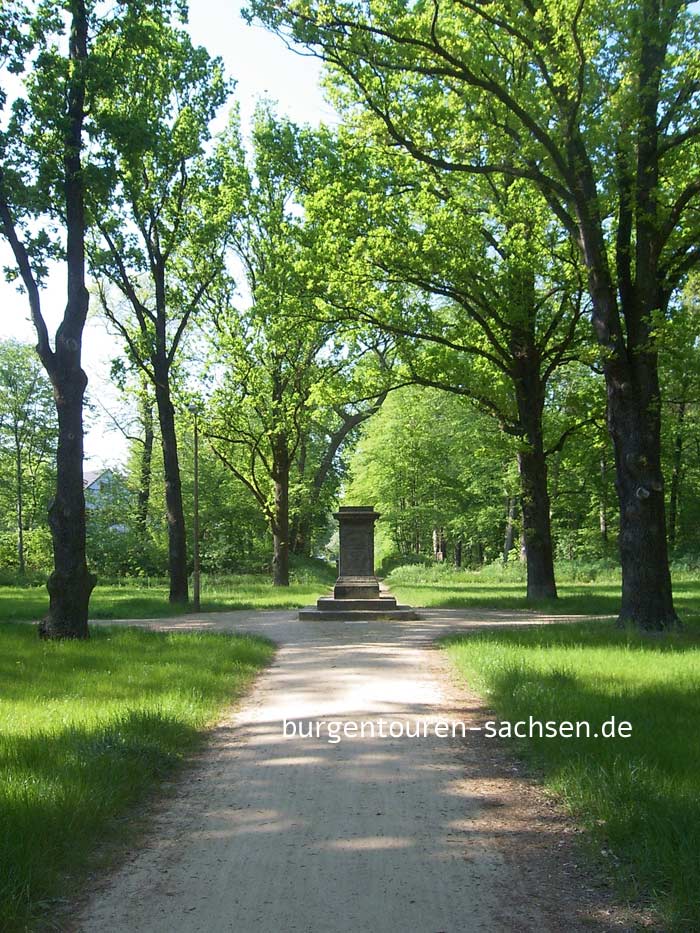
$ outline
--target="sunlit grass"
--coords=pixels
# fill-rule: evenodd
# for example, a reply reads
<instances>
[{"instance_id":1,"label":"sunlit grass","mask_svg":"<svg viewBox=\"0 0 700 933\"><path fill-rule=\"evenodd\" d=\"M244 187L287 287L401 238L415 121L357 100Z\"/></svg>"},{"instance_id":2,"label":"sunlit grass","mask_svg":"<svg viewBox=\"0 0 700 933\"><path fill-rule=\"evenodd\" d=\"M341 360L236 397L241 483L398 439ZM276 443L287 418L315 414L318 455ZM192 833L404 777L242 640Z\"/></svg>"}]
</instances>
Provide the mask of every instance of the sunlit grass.
<instances>
[{"instance_id":1,"label":"sunlit grass","mask_svg":"<svg viewBox=\"0 0 700 933\"><path fill-rule=\"evenodd\" d=\"M295 609L314 603L319 595L324 594L335 578L335 572L321 566L317 572L302 574L287 587L274 587L268 578L260 575L244 575L206 578L202 580L201 611L220 611L242 609ZM127 580L111 585L98 584L93 592L90 603L90 619L129 619L160 618L193 611L191 607L173 606L168 602L168 586L165 580ZM41 619L48 610L48 595L45 587L0 586L0 621L31 621Z\"/></svg>"},{"instance_id":2,"label":"sunlit grass","mask_svg":"<svg viewBox=\"0 0 700 933\"><path fill-rule=\"evenodd\" d=\"M593 733L612 716L633 724L630 738L556 738L506 739L543 777L587 829L596 850L618 880L636 895L651 895L665 915L668 930L700 930L700 901L697 896L700 860L700 625L692 622L684 633L660 639L629 634L592 623L483 633L447 639L443 644L457 667L473 687L485 695L501 720L589 721Z\"/></svg>"},{"instance_id":3,"label":"sunlit grass","mask_svg":"<svg viewBox=\"0 0 700 933\"><path fill-rule=\"evenodd\" d=\"M256 672L270 660L274 648L267 642L247 636L155 633L132 629L96 628L89 642L41 642L29 626L4 624L0 629L0 929L13 930L31 929L35 916L52 911L50 899L74 888L86 870L97 868L95 844L119 838L127 830L123 815L192 752L225 706L245 692Z\"/></svg>"},{"instance_id":4,"label":"sunlit grass","mask_svg":"<svg viewBox=\"0 0 700 933\"><path fill-rule=\"evenodd\" d=\"M398 568L387 577L386 583L401 602L417 607L434 608L460 608L535 609L553 614L585 614L616 615L620 607L620 578L618 572L607 572L590 581L572 580L569 568L560 568L557 574L558 599L533 602L527 601L524 571L519 567L506 570L500 575L483 571L456 570L448 567L403 566ZM700 613L700 575L685 571L676 573L673 580L675 606L682 616Z\"/></svg>"}]
</instances>

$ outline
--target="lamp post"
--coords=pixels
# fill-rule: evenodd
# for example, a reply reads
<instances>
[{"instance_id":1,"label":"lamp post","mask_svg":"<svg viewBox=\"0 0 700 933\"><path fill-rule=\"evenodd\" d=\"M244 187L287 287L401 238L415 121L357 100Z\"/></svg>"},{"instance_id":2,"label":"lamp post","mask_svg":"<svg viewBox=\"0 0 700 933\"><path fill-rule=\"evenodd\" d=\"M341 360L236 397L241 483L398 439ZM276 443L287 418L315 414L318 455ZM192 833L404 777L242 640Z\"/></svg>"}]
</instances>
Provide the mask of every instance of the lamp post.
<instances>
[{"instance_id":1,"label":"lamp post","mask_svg":"<svg viewBox=\"0 0 700 933\"><path fill-rule=\"evenodd\" d=\"M199 546L199 452L198 429L198 406L192 402L188 407L194 418L194 538L193 571L193 608L195 612L200 611L200 569Z\"/></svg>"}]
</instances>

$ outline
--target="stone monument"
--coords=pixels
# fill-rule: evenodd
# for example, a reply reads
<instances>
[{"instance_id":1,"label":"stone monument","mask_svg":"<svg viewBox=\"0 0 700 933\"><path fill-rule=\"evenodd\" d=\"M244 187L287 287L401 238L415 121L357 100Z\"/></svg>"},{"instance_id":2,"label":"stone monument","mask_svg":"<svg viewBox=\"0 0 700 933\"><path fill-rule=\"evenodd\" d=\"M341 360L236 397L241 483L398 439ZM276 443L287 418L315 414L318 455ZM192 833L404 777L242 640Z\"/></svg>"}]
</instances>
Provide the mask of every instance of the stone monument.
<instances>
[{"instance_id":1,"label":"stone monument","mask_svg":"<svg viewBox=\"0 0 700 933\"><path fill-rule=\"evenodd\" d=\"M372 507L358 506L341 507L334 515L339 524L340 557L339 562L339 576L335 583L334 592L335 599L379 599L380 591L379 584L374 571L374 523L380 516Z\"/></svg>"},{"instance_id":2,"label":"stone monument","mask_svg":"<svg viewBox=\"0 0 700 933\"><path fill-rule=\"evenodd\" d=\"M380 594L380 586L374 570L374 523L381 516L370 506L343 506L333 516L338 520L340 545L339 574L334 587L333 596L319 598L315 609L311 607L299 611L299 618L303 620L317 619L359 621L374 619L417 619L415 612L409 606L399 606L393 596Z\"/></svg>"}]
</instances>

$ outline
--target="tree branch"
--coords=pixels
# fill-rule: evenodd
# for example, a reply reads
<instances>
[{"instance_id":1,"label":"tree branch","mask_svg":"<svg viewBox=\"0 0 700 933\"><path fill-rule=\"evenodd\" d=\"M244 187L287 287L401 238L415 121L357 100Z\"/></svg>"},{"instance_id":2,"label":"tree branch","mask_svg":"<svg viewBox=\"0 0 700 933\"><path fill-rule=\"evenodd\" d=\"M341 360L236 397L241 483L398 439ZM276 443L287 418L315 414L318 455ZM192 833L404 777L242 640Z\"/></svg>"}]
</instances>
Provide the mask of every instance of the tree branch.
<instances>
[{"instance_id":1,"label":"tree branch","mask_svg":"<svg viewBox=\"0 0 700 933\"><path fill-rule=\"evenodd\" d=\"M27 292L31 316L37 335L38 342L37 352L47 372L52 373L55 368L55 354L51 347L47 328L41 310L40 292L32 270L29 255L25 246L20 239L17 233L7 198L3 189L3 174L0 169L0 217L3 232L11 247L22 280Z\"/></svg>"}]
</instances>

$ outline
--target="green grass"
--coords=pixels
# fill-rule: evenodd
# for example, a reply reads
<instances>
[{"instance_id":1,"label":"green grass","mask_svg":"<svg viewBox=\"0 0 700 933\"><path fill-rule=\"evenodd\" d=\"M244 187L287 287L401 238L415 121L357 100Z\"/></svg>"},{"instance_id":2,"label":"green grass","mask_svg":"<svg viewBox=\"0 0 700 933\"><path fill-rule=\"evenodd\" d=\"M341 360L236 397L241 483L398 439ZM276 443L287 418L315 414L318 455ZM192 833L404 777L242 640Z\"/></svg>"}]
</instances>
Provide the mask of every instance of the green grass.
<instances>
[{"instance_id":1,"label":"green grass","mask_svg":"<svg viewBox=\"0 0 700 933\"><path fill-rule=\"evenodd\" d=\"M482 571L457 570L445 566L435 565L428 567L415 565L396 568L386 579L386 583L401 602L418 607L433 608L460 608L535 609L553 614L589 614L616 615L620 607L620 572L606 571L596 574L594 570L577 575L595 579L576 579L577 574L569 567L557 568L557 585L560 599L534 602L527 601L524 569L519 565L510 565L502 569L491 566ZM700 574L687 571L679 571L673 574L674 599L677 610L682 617L700 613Z\"/></svg>"},{"instance_id":2,"label":"green grass","mask_svg":"<svg viewBox=\"0 0 700 933\"><path fill-rule=\"evenodd\" d=\"M700 931L700 899L698 893L700 866L700 625L691 623L683 633L659 640L617 631L610 626L593 622L514 631L495 631L446 639L442 644L462 675L488 699L500 720L589 721L592 732L612 716L632 723L632 737L611 739L557 738L504 739L531 765L588 830L587 838L626 892L651 897L663 913L666 930Z\"/></svg>"},{"instance_id":3,"label":"green grass","mask_svg":"<svg viewBox=\"0 0 700 933\"><path fill-rule=\"evenodd\" d=\"M218 611L240 609L292 609L311 604L331 586L335 578L335 571L320 566L318 570L297 574L289 587L274 587L266 576L254 575L202 578L201 611ZM110 585L98 584L93 592L90 603L90 619L127 619L161 618L191 611L191 607L171 606L168 601L168 586L165 580L127 580ZM44 616L48 609L48 595L45 587L0 586L0 621L34 621Z\"/></svg>"},{"instance_id":4,"label":"green grass","mask_svg":"<svg viewBox=\"0 0 700 933\"><path fill-rule=\"evenodd\" d=\"M54 898L77 890L86 871L98 869L111 855L105 841L123 841L132 823L124 817L195 748L225 706L245 691L256 672L270 660L274 648L267 642L253 637L209 634L166 634L110 627L94 629L89 642L40 643L32 627L8 624L0 626L0 928L6 930L32 929L39 916L51 916Z\"/></svg>"}]
</instances>

